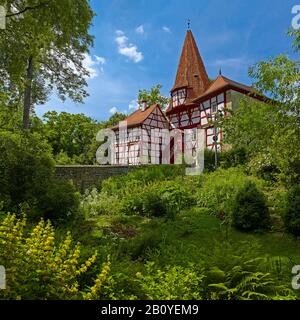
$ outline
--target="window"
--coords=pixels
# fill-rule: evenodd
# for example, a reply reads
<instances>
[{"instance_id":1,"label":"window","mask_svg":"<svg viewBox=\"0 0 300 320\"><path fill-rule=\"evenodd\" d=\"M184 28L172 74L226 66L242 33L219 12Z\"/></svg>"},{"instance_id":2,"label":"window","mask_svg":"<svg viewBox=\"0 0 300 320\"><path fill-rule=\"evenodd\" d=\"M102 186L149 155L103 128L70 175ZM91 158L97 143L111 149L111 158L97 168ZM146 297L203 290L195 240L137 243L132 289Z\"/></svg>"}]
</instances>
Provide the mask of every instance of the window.
<instances>
[{"instance_id":1,"label":"window","mask_svg":"<svg viewBox=\"0 0 300 320\"><path fill-rule=\"evenodd\" d=\"M181 89L176 91L172 94L172 98L173 106L174 107L184 104L186 100L186 89Z\"/></svg>"},{"instance_id":2,"label":"window","mask_svg":"<svg viewBox=\"0 0 300 320\"><path fill-rule=\"evenodd\" d=\"M208 100L204 102L203 105L203 109L209 109L210 107L210 100Z\"/></svg>"},{"instance_id":3,"label":"window","mask_svg":"<svg viewBox=\"0 0 300 320\"><path fill-rule=\"evenodd\" d=\"M219 95L218 94L217 100L218 98L218 104L225 102L224 101L224 94L223 93Z\"/></svg>"},{"instance_id":4,"label":"window","mask_svg":"<svg viewBox=\"0 0 300 320\"><path fill-rule=\"evenodd\" d=\"M215 113L217 110L217 101L216 97L215 97L211 99L212 113Z\"/></svg>"}]
</instances>

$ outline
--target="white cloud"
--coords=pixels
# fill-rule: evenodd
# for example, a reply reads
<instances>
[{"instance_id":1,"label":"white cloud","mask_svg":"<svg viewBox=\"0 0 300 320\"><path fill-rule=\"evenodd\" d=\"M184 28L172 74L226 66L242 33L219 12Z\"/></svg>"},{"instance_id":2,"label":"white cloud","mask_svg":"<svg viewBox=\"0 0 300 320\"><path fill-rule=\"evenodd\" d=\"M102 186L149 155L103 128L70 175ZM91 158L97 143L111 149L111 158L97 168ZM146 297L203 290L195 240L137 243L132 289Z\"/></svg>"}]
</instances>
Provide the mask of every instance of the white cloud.
<instances>
[{"instance_id":1,"label":"white cloud","mask_svg":"<svg viewBox=\"0 0 300 320\"><path fill-rule=\"evenodd\" d=\"M138 50L137 46L130 43L128 37L126 37L123 31L119 30L116 31L116 36L115 40L118 45L118 51L120 54L125 56L130 59L135 63L142 61L144 57L143 56L142 52L138 51Z\"/></svg>"},{"instance_id":2,"label":"white cloud","mask_svg":"<svg viewBox=\"0 0 300 320\"><path fill-rule=\"evenodd\" d=\"M103 57L97 56L95 55L96 60L99 64L104 65L106 63L106 59Z\"/></svg>"},{"instance_id":3,"label":"white cloud","mask_svg":"<svg viewBox=\"0 0 300 320\"><path fill-rule=\"evenodd\" d=\"M142 25L138 26L135 30L136 33L143 35L145 32L144 27L145 26Z\"/></svg>"},{"instance_id":4,"label":"white cloud","mask_svg":"<svg viewBox=\"0 0 300 320\"><path fill-rule=\"evenodd\" d=\"M112 107L109 111L111 114L115 114L116 113L120 111L115 107Z\"/></svg>"},{"instance_id":5,"label":"white cloud","mask_svg":"<svg viewBox=\"0 0 300 320\"><path fill-rule=\"evenodd\" d=\"M171 29L169 27L165 26L163 26L162 30L167 33L172 33Z\"/></svg>"},{"instance_id":6,"label":"white cloud","mask_svg":"<svg viewBox=\"0 0 300 320\"><path fill-rule=\"evenodd\" d=\"M122 30L117 30L116 33L117 36L121 36L125 34L124 33Z\"/></svg>"},{"instance_id":7,"label":"white cloud","mask_svg":"<svg viewBox=\"0 0 300 320\"><path fill-rule=\"evenodd\" d=\"M129 104L128 109L129 111L133 111L137 110L139 106L137 100L132 100Z\"/></svg>"},{"instance_id":8,"label":"white cloud","mask_svg":"<svg viewBox=\"0 0 300 320\"><path fill-rule=\"evenodd\" d=\"M99 69L101 73L102 71L103 73L103 67L102 67L106 62L105 58L98 56L92 56L86 53L83 62L83 67L90 73L89 78L93 79L99 76Z\"/></svg>"}]
</instances>

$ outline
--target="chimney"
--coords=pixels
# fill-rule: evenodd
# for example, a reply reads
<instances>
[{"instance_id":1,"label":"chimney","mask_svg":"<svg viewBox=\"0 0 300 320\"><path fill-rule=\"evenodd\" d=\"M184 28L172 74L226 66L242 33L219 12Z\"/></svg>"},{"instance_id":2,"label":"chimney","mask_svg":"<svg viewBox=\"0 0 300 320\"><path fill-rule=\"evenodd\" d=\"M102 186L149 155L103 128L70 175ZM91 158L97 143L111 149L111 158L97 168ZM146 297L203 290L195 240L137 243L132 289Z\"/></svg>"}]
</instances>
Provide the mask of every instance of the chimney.
<instances>
[{"instance_id":1,"label":"chimney","mask_svg":"<svg viewBox=\"0 0 300 320\"><path fill-rule=\"evenodd\" d=\"M147 101L145 100L143 100L139 102L140 106L142 111L145 111L146 110L148 106L147 105Z\"/></svg>"}]
</instances>

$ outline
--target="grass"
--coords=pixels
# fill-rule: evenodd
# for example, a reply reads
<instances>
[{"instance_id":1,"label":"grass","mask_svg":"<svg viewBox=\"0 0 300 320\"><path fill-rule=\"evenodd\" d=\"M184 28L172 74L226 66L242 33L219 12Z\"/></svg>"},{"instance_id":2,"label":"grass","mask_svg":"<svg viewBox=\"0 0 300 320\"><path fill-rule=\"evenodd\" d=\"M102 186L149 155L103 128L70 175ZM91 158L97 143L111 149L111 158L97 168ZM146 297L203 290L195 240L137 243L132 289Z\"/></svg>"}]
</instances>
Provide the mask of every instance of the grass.
<instances>
[{"instance_id":1,"label":"grass","mask_svg":"<svg viewBox=\"0 0 300 320\"><path fill-rule=\"evenodd\" d=\"M209 267L217 266L223 270L230 267L233 255L242 255L246 244L253 258L260 256L268 256L270 260L280 256L284 263L281 267L281 276L285 278L287 284L290 285L291 277L291 268L295 265L300 263L300 242L283 233L247 234L231 229L227 233L220 220L207 214L206 209L194 208L181 212L174 221L168 221L164 218L155 218L151 219L135 216L101 216L93 218L73 227L72 233L75 239L81 242L83 247L83 258L90 256L96 249L99 253L98 265L102 264L106 257L110 254L112 265L112 273L125 280L117 286L126 287L126 278L134 279L136 272L144 272L144 265L146 261L153 261L161 267L172 265L188 266L190 264ZM131 282L132 287L129 291L134 292L134 286Z\"/></svg>"}]
</instances>

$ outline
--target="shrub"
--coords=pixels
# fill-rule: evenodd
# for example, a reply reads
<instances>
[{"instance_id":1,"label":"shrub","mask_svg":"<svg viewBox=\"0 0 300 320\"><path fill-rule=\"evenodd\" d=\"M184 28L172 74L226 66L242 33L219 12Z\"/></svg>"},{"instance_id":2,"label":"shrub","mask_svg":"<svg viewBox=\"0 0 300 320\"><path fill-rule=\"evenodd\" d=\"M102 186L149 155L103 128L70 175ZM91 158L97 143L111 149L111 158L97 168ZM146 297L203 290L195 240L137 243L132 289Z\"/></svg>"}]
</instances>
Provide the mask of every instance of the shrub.
<instances>
[{"instance_id":1,"label":"shrub","mask_svg":"<svg viewBox=\"0 0 300 320\"><path fill-rule=\"evenodd\" d=\"M132 260L138 260L136 259L145 260L147 259L149 254L154 250L159 249L163 242L163 235L161 232L157 231L153 231L145 233L137 238L131 240L127 246L123 249L125 252L129 251L130 256Z\"/></svg>"},{"instance_id":2,"label":"shrub","mask_svg":"<svg viewBox=\"0 0 300 320\"><path fill-rule=\"evenodd\" d=\"M26 224L26 219L24 218L18 220L15 215L7 215L0 225L0 264L5 266L6 270L6 290L0 290L0 299L25 299L33 300L38 299L42 300L47 299L93 299L97 297L102 287L108 276L110 268L110 262L105 263L102 270L91 287L85 288L81 288L78 279L83 274L93 265L96 259L97 252L84 262L80 262L81 249L79 243L74 244L69 232L65 239L56 245L55 231L50 222L46 223L43 220L28 233L25 232Z\"/></svg>"},{"instance_id":3,"label":"shrub","mask_svg":"<svg viewBox=\"0 0 300 320\"><path fill-rule=\"evenodd\" d=\"M52 181L50 180L49 184L44 194L40 195L36 202L33 212L36 217L42 217L45 219L50 219L51 221L56 223L61 222L66 222L75 217L79 210L79 199L80 195L76 191L75 187L71 182L52 179Z\"/></svg>"},{"instance_id":4,"label":"shrub","mask_svg":"<svg viewBox=\"0 0 300 320\"><path fill-rule=\"evenodd\" d=\"M137 273L137 280L146 299L153 300L201 300L201 286L204 276L196 272L193 266L186 268L178 266L168 266L161 270L157 268L153 262L148 262L145 266L146 270L146 274Z\"/></svg>"},{"instance_id":5,"label":"shrub","mask_svg":"<svg viewBox=\"0 0 300 320\"><path fill-rule=\"evenodd\" d=\"M23 133L0 132L0 203L2 200L4 210L9 211L19 212L24 203L32 204L37 199L47 191L49 179L53 176L54 170L54 164L49 147L41 137L41 136L35 133L31 133L27 132Z\"/></svg>"},{"instance_id":6,"label":"shrub","mask_svg":"<svg viewBox=\"0 0 300 320\"><path fill-rule=\"evenodd\" d=\"M122 201L118 197L114 195L109 195L104 192L98 192L97 189L92 189L91 191L87 190L80 203L80 210L86 218L99 215L110 215L117 214L121 212L122 205Z\"/></svg>"},{"instance_id":7,"label":"shrub","mask_svg":"<svg viewBox=\"0 0 300 320\"><path fill-rule=\"evenodd\" d=\"M213 150L205 149L204 152L204 172L212 172L216 170L215 163L215 151ZM220 153L218 152L217 156L218 162L219 165L220 156Z\"/></svg>"},{"instance_id":8,"label":"shrub","mask_svg":"<svg viewBox=\"0 0 300 320\"><path fill-rule=\"evenodd\" d=\"M249 173L256 176L264 179L268 181L276 181L279 173L279 171L275 164L274 165L274 160L270 154L266 153L260 153L252 157L249 161L247 165L247 169Z\"/></svg>"},{"instance_id":9,"label":"shrub","mask_svg":"<svg viewBox=\"0 0 300 320\"><path fill-rule=\"evenodd\" d=\"M200 180L202 186L198 188L197 195L197 203L199 207L204 207L209 209L210 214L218 216L229 216L231 212L230 207L231 203L239 189L245 185L250 179L250 178L246 176L241 168L231 168L226 170L224 169L219 169L212 173L207 174L200 176ZM255 178L255 183L262 187L262 182Z\"/></svg>"},{"instance_id":10,"label":"shrub","mask_svg":"<svg viewBox=\"0 0 300 320\"><path fill-rule=\"evenodd\" d=\"M242 148L232 148L230 149L225 151L221 153L221 158L220 162L222 167L225 168L236 167L241 165L245 165L247 161L247 157L246 150Z\"/></svg>"},{"instance_id":11,"label":"shrub","mask_svg":"<svg viewBox=\"0 0 300 320\"><path fill-rule=\"evenodd\" d=\"M184 166L176 165L160 165L158 166L151 166L142 168L134 169L126 175L119 176L110 178L102 182L101 186L101 190L109 194L120 195L124 195L128 189L138 186L145 186L150 184L154 182L158 182L167 180L171 180L175 178L184 174Z\"/></svg>"},{"instance_id":12,"label":"shrub","mask_svg":"<svg viewBox=\"0 0 300 320\"><path fill-rule=\"evenodd\" d=\"M284 220L286 228L289 232L295 236L299 237L300 235L300 184L293 186L289 191L288 190L286 205L284 216Z\"/></svg>"},{"instance_id":13,"label":"shrub","mask_svg":"<svg viewBox=\"0 0 300 320\"><path fill-rule=\"evenodd\" d=\"M145 187L137 187L134 189L129 190L124 198L124 211L128 214L133 214L133 213L146 216L152 216L156 217L163 216L173 219L178 211L194 204L194 199L189 190L182 185L181 185L179 180L174 180L170 181L155 182Z\"/></svg>"},{"instance_id":14,"label":"shrub","mask_svg":"<svg viewBox=\"0 0 300 320\"><path fill-rule=\"evenodd\" d=\"M250 232L248 231L266 230L270 229L270 217L264 194L258 190L255 184L251 182L247 182L247 184L240 189L236 195L233 201L231 211L232 209L232 220L233 226L242 231Z\"/></svg>"}]
</instances>

